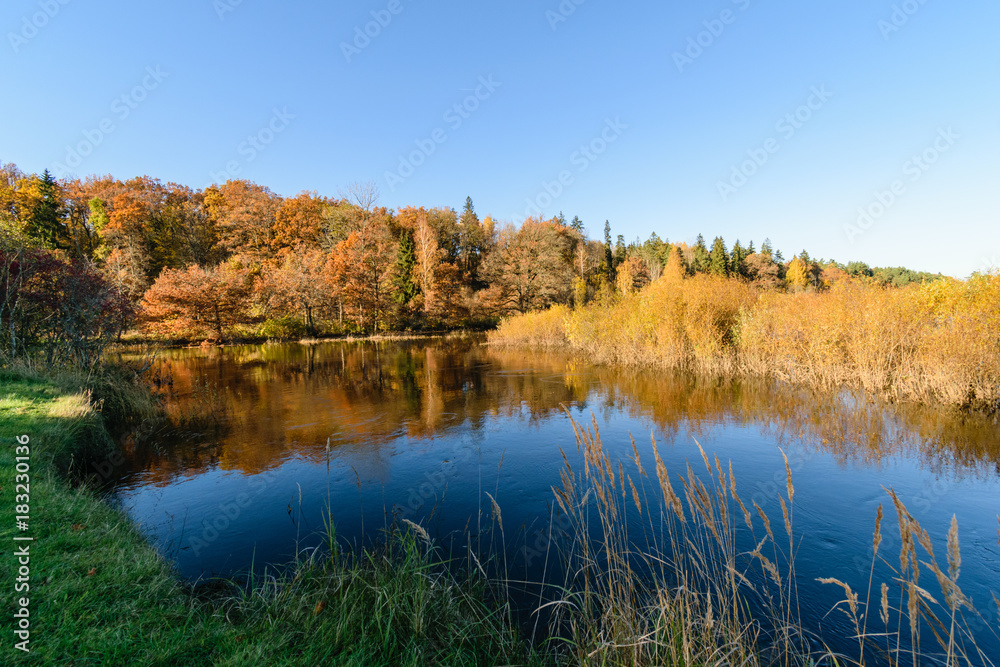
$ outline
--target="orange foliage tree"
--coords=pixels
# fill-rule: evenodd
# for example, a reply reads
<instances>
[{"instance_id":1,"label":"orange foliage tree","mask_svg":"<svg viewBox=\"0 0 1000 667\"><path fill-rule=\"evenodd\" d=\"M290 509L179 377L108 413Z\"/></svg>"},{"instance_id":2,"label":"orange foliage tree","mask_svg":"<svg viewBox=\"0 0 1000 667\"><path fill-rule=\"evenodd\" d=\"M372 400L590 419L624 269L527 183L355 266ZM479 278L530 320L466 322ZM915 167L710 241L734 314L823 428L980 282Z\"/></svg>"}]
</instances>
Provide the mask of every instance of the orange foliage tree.
<instances>
[{"instance_id":1,"label":"orange foliage tree","mask_svg":"<svg viewBox=\"0 0 1000 667\"><path fill-rule=\"evenodd\" d=\"M363 226L360 231L350 233L346 240L339 243L327 263L326 272L328 281L339 294L343 309L348 318L364 330L378 331L380 324L384 325L391 310L393 283L398 245L384 222L376 217Z\"/></svg>"},{"instance_id":2,"label":"orange foliage tree","mask_svg":"<svg viewBox=\"0 0 1000 667\"><path fill-rule=\"evenodd\" d=\"M211 335L220 341L233 326L245 321L251 292L248 272L237 264L227 263L213 269L207 269L194 264L184 269L165 269L146 293L142 302L145 325L155 333L171 336Z\"/></svg>"},{"instance_id":3,"label":"orange foliage tree","mask_svg":"<svg viewBox=\"0 0 1000 667\"><path fill-rule=\"evenodd\" d=\"M329 256L319 249L305 246L298 246L288 251L280 265L262 275L258 287L258 292L270 309L275 309L284 314L300 313L304 316L307 332L311 335L315 335L317 331L315 316L317 310L327 310L335 293L326 282L324 269Z\"/></svg>"}]
</instances>

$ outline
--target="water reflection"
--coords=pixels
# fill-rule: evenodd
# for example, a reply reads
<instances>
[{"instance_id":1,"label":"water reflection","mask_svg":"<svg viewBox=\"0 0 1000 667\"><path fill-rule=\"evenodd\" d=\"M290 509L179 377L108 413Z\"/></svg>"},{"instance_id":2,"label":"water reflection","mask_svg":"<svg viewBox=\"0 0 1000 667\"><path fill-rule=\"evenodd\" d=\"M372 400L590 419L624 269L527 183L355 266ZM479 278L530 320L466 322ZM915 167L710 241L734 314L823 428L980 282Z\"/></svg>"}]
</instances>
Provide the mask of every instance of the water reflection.
<instances>
[{"instance_id":1,"label":"water reflection","mask_svg":"<svg viewBox=\"0 0 1000 667\"><path fill-rule=\"evenodd\" d=\"M683 473L688 460L701 465L697 442L711 455L733 463L740 493L780 521L779 493L784 487L783 449L796 477L796 527L801 539L796 564L804 619L811 629L834 626L834 635L850 636L841 615L828 615L840 592L814 583L817 577L836 577L864 591L871 569L871 532L878 504L886 502L884 487L893 487L927 531L942 540L955 513L963 535L963 587L984 610L991 590L1000 591L1000 552L995 538L1000 499L1000 429L995 419L912 405L886 405L854 393L789 387L773 381L711 377L595 367L569 355L495 349L474 338L439 338L430 340L246 346L163 351L152 371L171 421L135 438L117 484L117 496L185 576L229 575L260 563L287 563L299 549L318 544L326 507L332 507L339 534L350 540L368 539L400 514L424 525L441 544L461 546L463 536L496 538L482 527L492 512L487 490L502 506L508 575L536 582L554 494L564 462L560 448L576 454L566 409L581 423L595 419L609 452L622 460L632 456L631 433L647 457L651 431L672 474ZM887 521L883 555L899 545ZM986 646L1000 652L1000 643L986 638Z\"/></svg>"},{"instance_id":2,"label":"water reflection","mask_svg":"<svg viewBox=\"0 0 1000 667\"><path fill-rule=\"evenodd\" d=\"M488 417L519 418L531 423L562 414L562 405L582 407L604 416L620 411L650 420L664 437L672 440L682 428L703 439L727 424L753 423L786 447L790 443L832 455L839 463L877 466L894 455L914 456L929 473L959 479L966 475L995 476L1000 472L1000 432L996 419L907 404L891 407L855 394L787 387L774 381L718 378L593 367L565 354L489 348L475 339L437 339L417 342L364 342L312 345L261 345L221 348L168 350L160 354L152 371L174 426L166 448L162 431L136 448L129 473L142 473L143 483L166 484L178 475L190 475L209 467L255 474L272 469L294 456L323 461L328 436L335 452L345 444L362 442L371 450L405 436L412 439L430 438L454 428L480 429Z\"/></svg>"}]
</instances>

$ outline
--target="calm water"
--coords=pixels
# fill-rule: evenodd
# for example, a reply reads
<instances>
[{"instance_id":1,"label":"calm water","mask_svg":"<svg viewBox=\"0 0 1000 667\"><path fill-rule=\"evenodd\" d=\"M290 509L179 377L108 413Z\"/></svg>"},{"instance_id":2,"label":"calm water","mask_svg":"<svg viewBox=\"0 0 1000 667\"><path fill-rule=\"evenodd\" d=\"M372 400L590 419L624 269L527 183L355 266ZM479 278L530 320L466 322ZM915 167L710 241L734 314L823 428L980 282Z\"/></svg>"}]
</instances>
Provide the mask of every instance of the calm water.
<instances>
[{"instance_id":1,"label":"calm water","mask_svg":"<svg viewBox=\"0 0 1000 667\"><path fill-rule=\"evenodd\" d=\"M886 505L882 553L897 564L899 536L886 489L892 487L934 539L939 555L953 514L958 516L963 557L960 583L996 630L998 616L988 590L1000 591L1000 550L997 533L1000 510L1000 427L995 419L911 406L885 406L857 396L790 388L764 381L734 381L651 372L629 372L592 366L564 354L496 350L475 339L454 338L399 342L331 343L313 346L262 345L163 351L154 370L172 422L136 436L114 492L119 500L186 578L246 572L252 564L288 562L297 550L319 544L325 508L330 504L340 537L353 541L374 537L396 514L422 524L440 541L453 544L490 522L489 491L502 507L505 545L511 576L537 580L552 499L563 463L560 447L575 455L573 432L563 405L580 421L597 420L607 450L628 461L633 433L651 469L650 432L673 476L685 472L687 460L704 472L695 440L724 462L732 460L740 495L759 504L781 525L778 491L785 491L781 448L787 453L795 477L795 524L801 541L796 561L805 623L825 635L846 631L843 613L826 614L840 598L839 589L814 583L816 577L836 577L864 592L869 576L872 531L878 504ZM989 629L979 632L980 646L1000 657L1000 646Z\"/></svg>"}]
</instances>

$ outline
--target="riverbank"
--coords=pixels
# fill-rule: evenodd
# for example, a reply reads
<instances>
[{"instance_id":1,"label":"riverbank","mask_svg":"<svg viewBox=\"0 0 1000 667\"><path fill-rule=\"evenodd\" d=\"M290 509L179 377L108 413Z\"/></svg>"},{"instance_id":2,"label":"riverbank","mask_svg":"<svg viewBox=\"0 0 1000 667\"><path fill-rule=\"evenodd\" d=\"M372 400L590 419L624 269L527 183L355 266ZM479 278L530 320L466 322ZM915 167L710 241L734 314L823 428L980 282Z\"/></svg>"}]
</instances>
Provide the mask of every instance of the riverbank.
<instances>
[{"instance_id":1,"label":"riverbank","mask_svg":"<svg viewBox=\"0 0 1000 667\"><path fill-rule=\"evenodd\" d=\"M488 580L479 563L457 576L418 525L392 531L383 545L355 553L343 551L334 539L272 575L239 582L220 580L193 587L181 581L125 513L110 506L88 486L73 482L109 469L119 455L108 427L149 413L148 395L120 386L117 399L103 386L106 415L95 408L94 395L73 388L79 377L50 380L33 373L0 372L1 479L15 480L17 455L28 456L31 481L28 529L15 536L31 536L28 581L30 654L4 645L4 664L94 664L289 665L569 665L806 664L833 664L817 636L805 641L798 614L794 488L789 467L785 489L776 487L785 521L774 526L756 504L743 505L732 467L704 455L705 475L669 473L653 441L618 462L595 428L573 422L577 448L568 447L561 482L553 497L562 513L546 537L553 559L567 557L566 581L549 589L540 643L534 649L517 633L506 600L518 581ZM873 580L869 600L846 589L860 655L907 656L917 642L905 628L952 628L920 649L928 658L948 654L947 664L982 665L972 629L960 615L967 600L958 587L958 526L947 539L948 564L937 565L929 537L890 490L903 540L904 569L883 588ZM918 609L917 560L935 573L941 590ZM735 547L744 522L757 549L748 554ZM872 561L895 558L880 552L882 510L879 506ZM17 603L9 603L0 627L12 637ZM503 540L503 511L490 495L493 519ZM13 544L14 524L8 520L0 530L0 539ZM14 568L3 566L4 586L14 589ZM9 484L0 481L8 508L16 503ZM15 449L15 437L28 435L28 453ZM992 620L976 613L969 604L973 623Z\"/></svg>"},{"instance_id":2,"label":"riverbank","mask_svg":"<svg viewBox=\"0 0 1000 667\"><path fill-rule=\"evenodd\" d=\"M339 342L420 340L433 338L450 337L483 336L488 329L455 329L453 330L435 330L411 332L404 331L366 334L358 333L331 334L312 337L293 336L289 337L274 337L250 335L234 336L221 341L198 338L172 338L148 336L139 332L128 332L111 349L124 349L145 347L168 348L199 347L203 346L214 347L238 345L257 345L271 343L295 343L310 345Z\"/></svg>"},{"instance_id":3,"label":"riverbank","mask_svg":"<svg viewBox=\"0 0 1000 667\"><path fill-rule=\"evenodd\" d=\"M29 466L28 530L18 531L12 517L0 529L0 540L11 545L14 537L32 537L22 594L27 601L27 652L14 648L15 612L16 557L10 548L3 551L3 588L8 595L2 622L4 664L61 664L310 665L331 663L364 665L483 664L526 664L535 660L501 612L486 605L486 585L473 577L458 583L440 562L437 554L410 532L393 534L384 547L355 555L334 551L335 556L300 560L285 570L285 575L238 585L227 581L194 588L182 582L125 513L108 505L91 487L71 480L106 472L120 455L108 430L150 409L137 394L121 390L117 398L105 395L106 414L95 407L93 390L72 389L76 376L47 379L30 372L0 371L0 475L4 507L15 507L15 474Z\"/></svg>"},{"instance_id":4,"label":"riverbank","mask_svg":"<svg viewBox=\"0 0 1000 667\"><path fill-rule=\"evenodd\" d=\"M697 371L719 374L746 374L775 377L793 383L856 387L887 399L938 403L988 412L1000 411L1000 275L978 275L966 281L941 281L903 288L887 288L859 281L843 281L824 291L809 293L762 291L735 279L701 275L688 278L664 276L646 288L603 303L593 303L574 310L564 307L506 318L487 338L494 345L570 349L597 363Z\"/></svg>"}]
</instances>

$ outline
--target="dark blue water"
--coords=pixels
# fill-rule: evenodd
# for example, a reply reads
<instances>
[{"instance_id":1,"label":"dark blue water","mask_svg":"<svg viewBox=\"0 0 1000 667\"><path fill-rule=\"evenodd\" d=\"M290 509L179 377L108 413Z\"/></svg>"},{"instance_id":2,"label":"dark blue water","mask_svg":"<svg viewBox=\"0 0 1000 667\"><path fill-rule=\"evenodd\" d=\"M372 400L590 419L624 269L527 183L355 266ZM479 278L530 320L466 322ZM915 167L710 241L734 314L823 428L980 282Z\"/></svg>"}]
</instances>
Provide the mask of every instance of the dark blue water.
<instances>
[{"instance_id":1,"label":"dark blue water","mask_svg":"<svg viewBox=\"0 0 1000 667\"><path fill-rule=\"evenodd\" d=\"M984 614L971 622L981 649L999 656L997 611L989 590L1000 592L1000 428L994 418L910 405L888 406L854 394L792 388L768 381L724 379L593 367L568 355L492 349L477 339L450 338L413 341L252 346L165 351L153 369L172 422L138 436L116 490L117 497L186 578L230 576L264 564L288 563L298 551L319 545L328 506L340 538L349 544L371 541L387 526L403 518L421 524L445 549L493 552L506 577L534 581L543 578L553 510L553 486L559 486L564 450L576 469L582 466L569 417L589 425L595 418L607 453L652 499L658 492L650 443L651 432L672 478L685 473L688 461L701 479L709 480L696 441L725 467L732 461L738 491L747 505L755 501L770 517L780 542L785 539L779 497L787 496L783 450L795 477L794 528L800 607L805 627L825 640L852 634L846 615L830 609L843 597L840 588L815 582L818 577L839 578L864 594L872 565L872 533L879 504L886 510L880 554L898 568L899 534L888 489L893 489L932 538L942 563L951 516L957 516L962 550L961 587ZM740 551L754 548L741 517L734 523ZM630 434L635 437L649 480L635 469ZM876 580L892 581L889 564L876 563ZM941 598L934 576L926 571L920 583ZM501 507L503 530L498 529L488 491ZM640 536L644 519L632 514L635 534Z\"/></svg>"}]
</instances>

